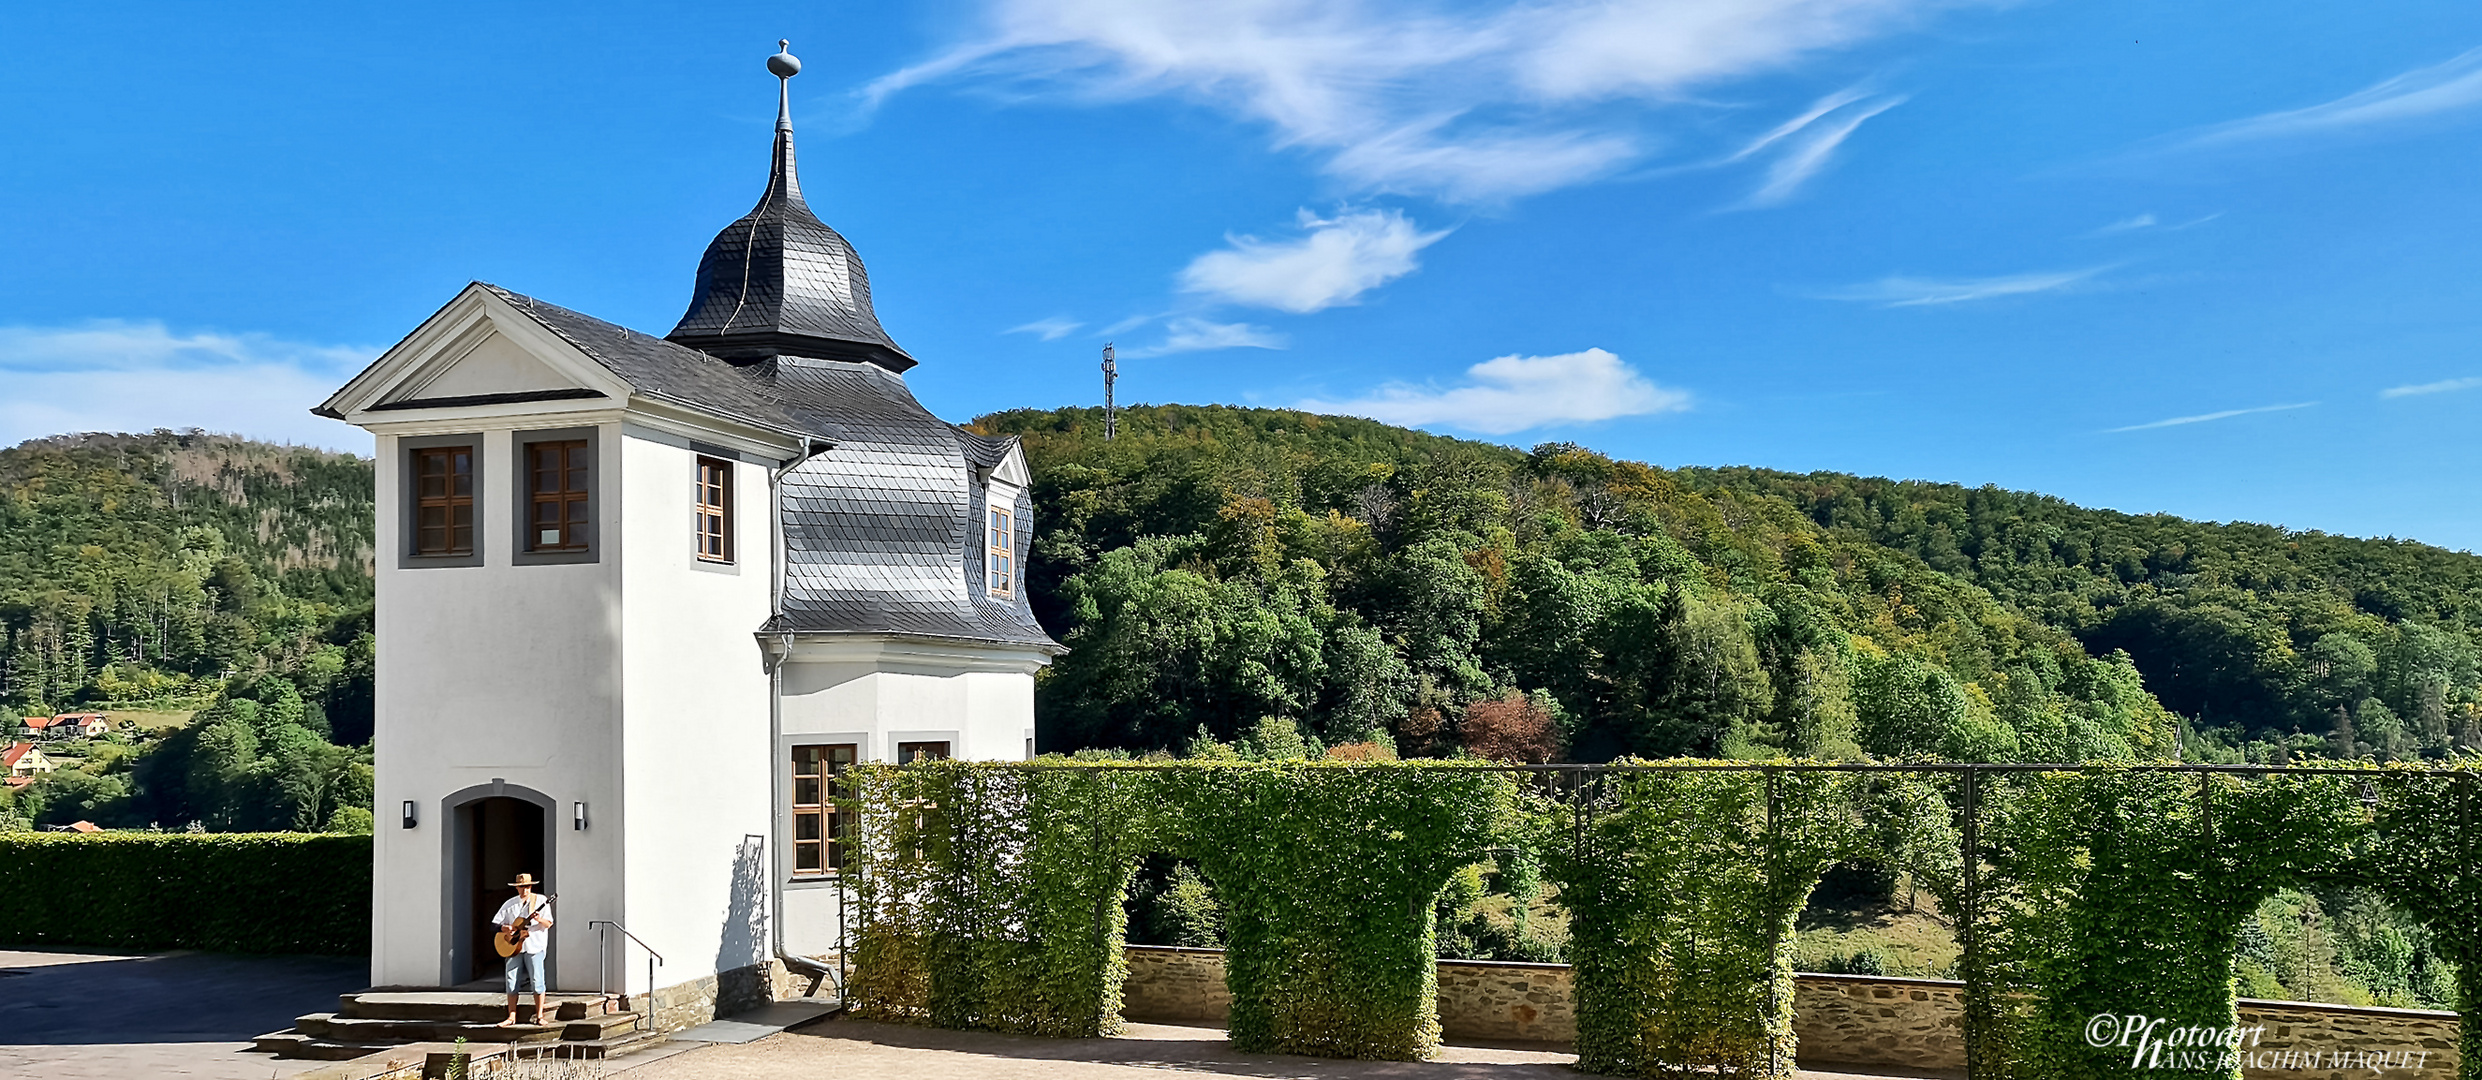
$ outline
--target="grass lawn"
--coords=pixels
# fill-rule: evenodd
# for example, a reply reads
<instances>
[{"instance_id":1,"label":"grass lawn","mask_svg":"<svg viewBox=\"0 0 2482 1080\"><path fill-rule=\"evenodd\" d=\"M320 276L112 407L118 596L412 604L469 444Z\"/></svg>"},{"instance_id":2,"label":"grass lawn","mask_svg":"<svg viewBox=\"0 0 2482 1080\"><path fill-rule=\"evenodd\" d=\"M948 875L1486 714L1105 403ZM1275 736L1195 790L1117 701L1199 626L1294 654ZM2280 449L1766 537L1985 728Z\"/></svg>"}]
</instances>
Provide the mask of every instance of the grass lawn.
<instances>
[{"instance_id":1,"label":"grass lawn","mask_svg":"<svg viewBox=\"0 0 2482 1080\"><path fill-rule=\"evenodd\" d=\"M1940 978L1954 978L1960 952L1951 925L1929 893L1900 888L1887 904L1813 905L1802 915L1796 934L1797 970L1818 973L1847 973Z\"/></svg>"}]
</instances>

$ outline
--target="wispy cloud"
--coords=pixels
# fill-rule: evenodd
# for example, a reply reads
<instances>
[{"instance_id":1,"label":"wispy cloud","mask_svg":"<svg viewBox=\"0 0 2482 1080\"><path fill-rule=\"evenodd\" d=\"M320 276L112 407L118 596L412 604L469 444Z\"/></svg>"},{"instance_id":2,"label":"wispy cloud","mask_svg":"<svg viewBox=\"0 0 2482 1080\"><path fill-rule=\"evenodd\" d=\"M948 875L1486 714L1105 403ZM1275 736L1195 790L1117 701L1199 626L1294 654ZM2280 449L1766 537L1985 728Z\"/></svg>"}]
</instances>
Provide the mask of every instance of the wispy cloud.
<instances>
[{"instance_id":1,"label":"wispy cloud","mask_svg":"<svg viewBox=\"0 0 2482 1080\"><path fill-rule=\"evenodd\" d=\"M2103 433L2119 433L2163 428L2216 421L2246 415L2295 410L2312 407L2321 403L2315 401L2219 411L2206 414L2178 417L2108 429Z\"/></svg>"},{"instance_id":2,"label":"wispy cloud","mask_svg":"<svg viewBox=\"0 0 2482 1080\"><path fill-rule=\"evenodd\" d=\"M1119 357L1135 359L1180 353L1238 348L1283 349L1288 342L1284 336L1267 328L1243 323L1218 323L1194 317L1176 317L1167 322L1167 339L1154 345L1118 350Z\"/></svg>"},{"instance_id":3,"label":"wispy cloud","mask_svg":"<svg viewBox=\"0 0 2482 1080\"><path fill-rule=\"evenodd\" d=\"M1737 161L1771 149L1775 154L1759 186L1739 205L1745 209L1782 205L1831 163L1837 149L1866 121L1906 101L1901 95L1866 100L1858 90L1849 89L1824 98L1805 113L1764 134L1726 160Z\"/></svg>"},{"instance_id":4,"label":"wispy cloud","mask_svg":"<svg viewBox=\"0 0 2482 1080\"><path fill-rule=\"evenodd\" d=\"M1303 209L1298 222L1305 234L1293 239L1269 241L1253 236L1227 236L1228 248L1199 255L1179 275L1182 290L1236 303L1303 314L1355 302L1366 291L1419 269L1418 252L1447 235L1447 231L1423 232L1399 210L1350 211L1325 220Z\"/></svg>"},{"instance_id":5,"label":"wispy cloud","mask_svg":"<svg viewBox=\"0 0 2482 1080\"><path fill-rule=\"evenodd\" d=\"M1311 399L1295 406L1310 411L1362 416L1408 426L1442 425L1495 435L1566 423L1582 423L1687 410L1691 400L1686 392L1659 386L1607 350L1591 348L1581 352L1548 356L1503 356L1471 366L1465 385L1446 387L1393 383L1362 397L1340 400Z\"/></svg>"},{"instance_id":6,"label":"wispy cloud","mask_svg":"<svg viewBox=\"0 0 2482 1080\"><path fill-rule=\"evenodd\" d=\"M153 321L98 321L67 327L0 326L0 441L0 445L64 432L144 430L193 427L367 453L372 445L366 433L307 413L376 355L376 348L306 344L259 334L179 333Z\"/></svg>"},{"instance_id":7,"label":"wispy cloud","mask_svg":"<svg viewBox=\"0 0 2482 1080\"><path fill-rule=\"evenodd\" d=\"M959 82L1099 101L1176 95L1271 127L1276 146L1310 151L1327 172L1359 188L1434 195L1456 201L1495 201L1551 190L1608 175L1660 145L1646 129L1649 114L1689 104L1696 91L1787 68L1800 60L1898 32L1938 9L1979 4L1982 0L1498 0L1457 10L1422 0L980 0L979 30L937 56L877 79L862 92L866 107L924 83ZM1846 118L1820 130L1819 160L1860 121Z\"/></svg>"},{"instance_id":8,"label":"wispy cloud","mask_svg":"<svg viewBox=\"0 0 2482 1080\"><path fill-rule=\"evenodd\" d=\"M2176 134L2161 144L2166 149L2209 148L2355 131L2456 112L2482 105L2482 48L2474 48L2442 63L2409 71L2334 100L2299 109L2271 112Z\"/></svg>"},{"instance_id":9,"label":"wispy cloud","mask_svg":"<svg viewBox=\"0 0 2482 1080\"><path fill-rule=\"evenodd\" d=\"M2183 221L2165 224L2154 213L2143 213L2111 223L2084 234L2084 238L2094 238L2138 232L2177 232L2203 225L2222 217L2223 213L2219 211Z\"/></svg>"},{"instance_id":10,"label":"wispy cloud","mask_svg":"<svg viewBox=\"0 0 2482 1080\"><path fill-rule=\"evenodd\" d=\"M1991 277L1937 279L1896 276L1812 293L1816 298L1871 303L1887 308L1941 305L2053 291L2068 288L2113 268L2108 265L2074 270L2029 273Z\"/></svg>"},{"instance_id":11,"label":"wispy cloud","mask_svg":"<svg viewBox=\"0 0 2482 1080\"><path fill-rule=\"evenodd\" d=\"M1015 334L1021 333L1034 335L1045 341L1053 341L1064 337L1083 327L1085 323L1063 316L1051 316L1007 329L1004 333Z\"/></svg>"},{"instance_id":12,"label":"wispy cloud","mask_svg":"<svg viewBox=\"0 0 2482 1080\"><path fill-rule=\"evenodd\" d=\"M2392 387L2380 391L2379 398L2386 399L2460 391L2482 387L2482 377L2462 377L2427 383Z\"/></svg>"}]
</instances>

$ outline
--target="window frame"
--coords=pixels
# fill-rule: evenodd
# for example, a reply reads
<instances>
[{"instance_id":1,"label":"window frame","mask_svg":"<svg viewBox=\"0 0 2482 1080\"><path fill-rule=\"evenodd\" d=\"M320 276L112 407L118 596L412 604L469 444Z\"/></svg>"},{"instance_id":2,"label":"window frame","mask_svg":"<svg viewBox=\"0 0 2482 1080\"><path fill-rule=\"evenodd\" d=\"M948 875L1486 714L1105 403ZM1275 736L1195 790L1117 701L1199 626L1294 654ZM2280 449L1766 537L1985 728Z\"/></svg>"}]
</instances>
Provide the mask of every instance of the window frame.
<instances>
[{"instance_id":1,"label":"window frame","mask_svg":"<svg viewBox=\"0 0 2482 1080\"><path fill-rule=\"evenodd\" d=\"M1013 506L1002 506L986 500L984 568L987 592L993 598L1012 599L1016 596L1015 577L1019 560L1015 542L1015 511Z\"/></svg>"},{"instance_id":2,"label":"window frame","mask_svg":"<svg viewBox=\"0 0 2482 1080\"><path fill-rule=\"evenodd\" d=\"M530 512L527 524L528 551L538 553L583 551L588 547L591 530L586 504L591 492L589 444L583 439L527 440L520 450L525 458ZM543 511L547 506L557 508L547 526ZM544 455L557 455L549 470L544 465ZM546 540L546 533L559 537L556 541ZM547 473L551 478L551 487L544 484Z\"/></svg>"},{"instance_id":3,"label":"window frame","mask_svg":"<svg viewBox=\"0 0 2482 1080\"><path fill-rule=\"evenodd\" d=\"M694 556L701 563L720 565L736 563L734 510L737 461L701 453L694 458L693 498ZM715 498L714 502L707 501L711 491Z\"/></svg>"},{"instance_id":4,"label":"window frame","mask_svg":"<svg viewBox=\"0 0 2482 1080\"><path fill-rule=\"evenodd\" d=\"M512 565L549 565L599 562L600 552L600 525L603 485L600 428L580 428L513 431L510 436L510 449ZM583 516L576 532L576 542L568 546L541 546L534 519L537 496L534 486L534 447L556 443L583 443L575 451L582 466L584 488L575 499L563 498L562 506L579 505ZM569 470L564 460L563 483Z\"/></svg>"},{"instance_id":5,"label":"window frame","mask_svg":"<svg viewBox=\"0 0 2482 1080\"><path fill-rule=\"evenodd\" d=\"M859 761L859 743L799 743L788 747L787 763L790 780L787 792L789 816L786 848L790 856L789 875L796 880L827 878L839 874L848 858L847 839L851 834L856 813L847 800L839 798L835 786ZM804 802L803 782L812 783L811 802ZM810 822L814 836L803 839L803 822ZM812 851L816 865L804 867L805 856ZM805 763L813 770L805 773Z\"/></svg>"},{"instance_id":6,"label":"window frame","mask_svg":"<svg viewBox=\"0 0 2482 1080\"><path fill-rule=\"evenodd\" d=\"M952 758L953 740L941 739L898 742L896 746L895 762L899 764L907 764L917 760L948 760ZM909 756L908 751L926 751L932 747L937 747L936 752L926 753L924 757L918 758Z\"/></svg>"},{"instance_id":7,"label":"window frame","mask_svg":"<svg viewBox=\"0 0 2482 1080\"><path fill-rule=\"evenodd\" d=\"M399 437L393 450L398 488L396 500L400 521L397 566L401 569L429 569L483 566L487 523L483 509L486 504L489 453L484 435L476 433ZM471 542L466 550L431 553L420 552L423 501L420 467L424 454L463 449L467 455L470 493L463 497L468 508Z\"/></svg>"}]
</instances>

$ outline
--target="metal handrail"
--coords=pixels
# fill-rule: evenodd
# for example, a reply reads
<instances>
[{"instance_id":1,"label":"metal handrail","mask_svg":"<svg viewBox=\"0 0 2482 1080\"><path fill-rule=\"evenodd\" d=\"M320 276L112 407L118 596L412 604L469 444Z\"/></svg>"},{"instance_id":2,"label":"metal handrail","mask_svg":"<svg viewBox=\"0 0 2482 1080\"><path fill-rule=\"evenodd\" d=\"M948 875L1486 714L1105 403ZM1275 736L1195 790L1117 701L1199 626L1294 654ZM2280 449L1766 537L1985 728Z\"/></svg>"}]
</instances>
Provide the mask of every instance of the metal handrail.
<instances>
[{"instance_id":1,"label":"metal handrail","mask_svg":"<svg viewBox=\"0 0 2482 1080\"><path fill-rule=\"evenodd\" d=\"M655 967L666 962L662 955L623 925L614 920L590 920L589 928L597 930L601 957L599 965L599 996L606 998L611 996L608 986L611 967L609 938L604 928L618 929L628 941L634 941L649 954L649 980L647 1000L649 1019L652 1020L653 996L655 988ZM624 983L623 997L628 997Z\"/></svg>"}]
</instances>

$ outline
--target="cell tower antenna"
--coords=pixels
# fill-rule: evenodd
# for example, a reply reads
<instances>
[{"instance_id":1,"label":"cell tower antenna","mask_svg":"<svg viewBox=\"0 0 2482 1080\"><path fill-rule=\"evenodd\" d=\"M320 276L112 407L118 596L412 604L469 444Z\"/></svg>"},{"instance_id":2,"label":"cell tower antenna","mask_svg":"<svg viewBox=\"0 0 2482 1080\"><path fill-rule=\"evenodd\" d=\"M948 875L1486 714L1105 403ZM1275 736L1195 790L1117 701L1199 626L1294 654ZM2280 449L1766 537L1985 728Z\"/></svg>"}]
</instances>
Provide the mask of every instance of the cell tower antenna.
<instances>
[{"instance_id":1,"label":"cell tower antenna","mask_svg":"<svg viewBox=\"0 0 2482 1080\"><path fill-rule=\"evenodd\" d=\"M1101 368L1104 375L1105 393L1105 440L1112 441L1116 434L1116 406L1114 397L1117 372L1114 345L1108 341L1103 348Z\"/></svg>"}]
</instances>

